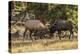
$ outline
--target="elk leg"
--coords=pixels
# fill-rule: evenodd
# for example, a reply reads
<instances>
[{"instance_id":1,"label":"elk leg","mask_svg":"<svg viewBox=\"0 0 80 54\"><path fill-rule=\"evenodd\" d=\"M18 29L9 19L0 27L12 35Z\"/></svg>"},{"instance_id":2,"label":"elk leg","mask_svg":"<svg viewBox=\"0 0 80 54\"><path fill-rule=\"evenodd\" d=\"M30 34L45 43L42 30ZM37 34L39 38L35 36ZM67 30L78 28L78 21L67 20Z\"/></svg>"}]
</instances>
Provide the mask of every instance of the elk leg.
<instances>
[{"instance_id":1,"label":"elk leg","mask_svg":"<svg viewBox=\"0 0 80 54\"><path fill-rule=\"evenodd\" d=\"M73 38L73 31L70 31L69 39L72 38Z\"/></svg>"},{"instance_id":2,"label":"elk leg","mask_svg":"<svg viewBox=\"0 0 80 54\"><path fill-rule=\"evenodd\" d=\"M45 38L43 37L43 33L44 32L40 31L40 39L41 39Z\"/></svg>"},{"instance_id":3,"label":"elk leg","mask_svg":"<svg viewBox=\"0 0 80 54\"><path fill-rule=\"evenodd\" d=\"M34 31L30 31L30 36L31 40L33 40L32 36L32 32Z\"/></svg>"},{"instance_id":4,"label":"elk leg","mask_svg":"<svg viewBox=\"0 0 80 54\"><path fill-rule=\"evenodd\" d=\"M26 28L25 31L23 35L23 41L25 39L25 35L27 30Z\"/></svg>"},{"instance_id":5,"label":"elk leg","mask_svg":"<svg viewBox=\"0 0 80 54\"><path fill-rule=\"evenodd\" d=\"M38 38L37 31L38 33L37 29L36 32L35 30L33 35L36 41Z\"/></svg>"},{"instance_id":6,"label":"elk leg","mask_svg":"<svg viewBox=\"0 0 80 54\"><path fill-rule=\"evenodd\" d=\"M61 40L61 31L58 31L58 35L60 40Z\"/></svg>"}]
</instances>

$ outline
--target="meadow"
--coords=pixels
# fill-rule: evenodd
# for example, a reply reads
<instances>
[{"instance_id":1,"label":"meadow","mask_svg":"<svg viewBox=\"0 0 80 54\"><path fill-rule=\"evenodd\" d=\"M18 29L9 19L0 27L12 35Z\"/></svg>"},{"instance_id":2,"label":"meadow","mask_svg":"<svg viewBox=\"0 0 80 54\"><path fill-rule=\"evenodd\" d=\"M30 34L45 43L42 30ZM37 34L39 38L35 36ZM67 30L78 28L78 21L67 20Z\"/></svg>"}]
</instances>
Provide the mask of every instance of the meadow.
<instances>
[{"instance_id":1,"label":"meadow","mask_svg":"<svg viewBox=\"0 0 80 54\"><path fill-rule=\"evenodd\" d=\"M46 39L34 40L35 41L29 40L24 40L24 41L21 39L17 40L16 38L16 40L12 40L11 43L11 52L14 53L18 53L22 52L20 53L25 52L29 52L42 51L47 51L60 50L67 50L74 49L78 49L78 40L76 36L75 36L74 40L70 40L67 38L62 38L62 40L59 40L58 37L50 39Z\"/></svg>"}]
</instances>

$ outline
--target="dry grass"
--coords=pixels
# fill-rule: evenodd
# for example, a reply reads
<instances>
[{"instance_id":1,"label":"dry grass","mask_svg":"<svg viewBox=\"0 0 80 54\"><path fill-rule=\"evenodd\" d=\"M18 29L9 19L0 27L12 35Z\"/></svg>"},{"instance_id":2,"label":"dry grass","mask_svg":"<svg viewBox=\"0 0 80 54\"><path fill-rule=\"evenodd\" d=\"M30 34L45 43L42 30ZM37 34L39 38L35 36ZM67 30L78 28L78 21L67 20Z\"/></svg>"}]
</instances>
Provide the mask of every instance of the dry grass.
<instances>
[{"instance_id":1,"label":"dry grass","mask_svg":"<svg viewBox=\"0 0 80 54\"><path fill-rule=\"evenodd\" d=\"M73 49L77 49L78 47L78 40L75 38L74 40L64 39L61 40L57 39L46 39L40 40L36 40L32 42L33 41L25 41L27 40L24 41L20 40L16 41L12 41L12 48L11 49L12 53L14 53L19 52L17 53L24 52L28 52L37 51L41 51L54 50L62 50Z\"/></svg>"}]
</instances>

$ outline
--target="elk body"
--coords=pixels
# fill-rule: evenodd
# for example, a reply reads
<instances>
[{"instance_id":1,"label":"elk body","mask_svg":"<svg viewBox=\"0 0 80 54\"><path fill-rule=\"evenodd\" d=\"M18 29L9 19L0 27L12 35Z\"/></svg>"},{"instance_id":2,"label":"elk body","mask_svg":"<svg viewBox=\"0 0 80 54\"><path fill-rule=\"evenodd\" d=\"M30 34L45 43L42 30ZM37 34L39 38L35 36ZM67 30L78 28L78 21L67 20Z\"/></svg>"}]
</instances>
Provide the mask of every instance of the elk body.
<instances>
[{"instance_id":1,"label":"elk body","mask_svg":"<svg viewBox=\"0 0 80 54\"><path fill-rule=\"evenodd\" d=\"M51 24L49 28L50 32L50 35L51 37L54 32L55 34L55 31L59 31L58 32L59 39L61 39L61 35L60 37L61 31L69 31L70 32L69 39L72 37L73 37L73 23L71 21L61 20L57 20L55 23Z\"/></svg>"},{"instance_id":2,"label":"elk body","mask_svg":"<svg viewBox=\"0 0 80 54\"><path fill-rule=\"evenodd\" d=\"M33 40L32 35L32 33L34 33L45 30L45 33L48 28L39 20L27 20L25 23L25 28L24 37L25 39L25 34L28 29L30 32L29 37L30 35L31 40ZM41 34L40 38L42 36Z\"/></svg>"}]
</instances>

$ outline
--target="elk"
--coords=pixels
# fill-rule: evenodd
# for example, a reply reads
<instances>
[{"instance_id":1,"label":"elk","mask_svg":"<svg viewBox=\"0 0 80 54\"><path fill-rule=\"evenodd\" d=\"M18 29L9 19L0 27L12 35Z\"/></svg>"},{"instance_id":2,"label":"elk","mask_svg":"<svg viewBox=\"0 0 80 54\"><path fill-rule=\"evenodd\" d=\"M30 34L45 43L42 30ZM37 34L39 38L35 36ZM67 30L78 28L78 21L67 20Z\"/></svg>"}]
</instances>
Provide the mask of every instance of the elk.
<instances>
[{"instance_id":1,"label":"elk","mask_svg":"<svg viewBox=\"0 0 80 54\"><path fill-rule=\"evenodd\" d=\"M49 28L50 32L50 37L54 35L51 35L56 32L54 31L58 31L58 35L60 40L61 40L61 35L60 37L61 31L67 31L68 30L70 32L69 39L72 37L73 37L73 23L71 21L61 20L61 19L54 22L56 23L51 24Z\"/></svg>"},{"instance_id":2,"label":"elk","mask_svg":"<svg viewBox=\"0 0 80 54\"><path fill-rule=\"evenodd\" d=\"M25 23L25 31L23 36L24 36L25 39L25 34L28 29L30 32L29 37L30 35L31 40L33 40L32 35L32 33L36 33L36 32L45 30L45 32L49 29L39 20L27 20ZM40 38L42 37L41 35Z\"/></svg>"}]
</instances>

